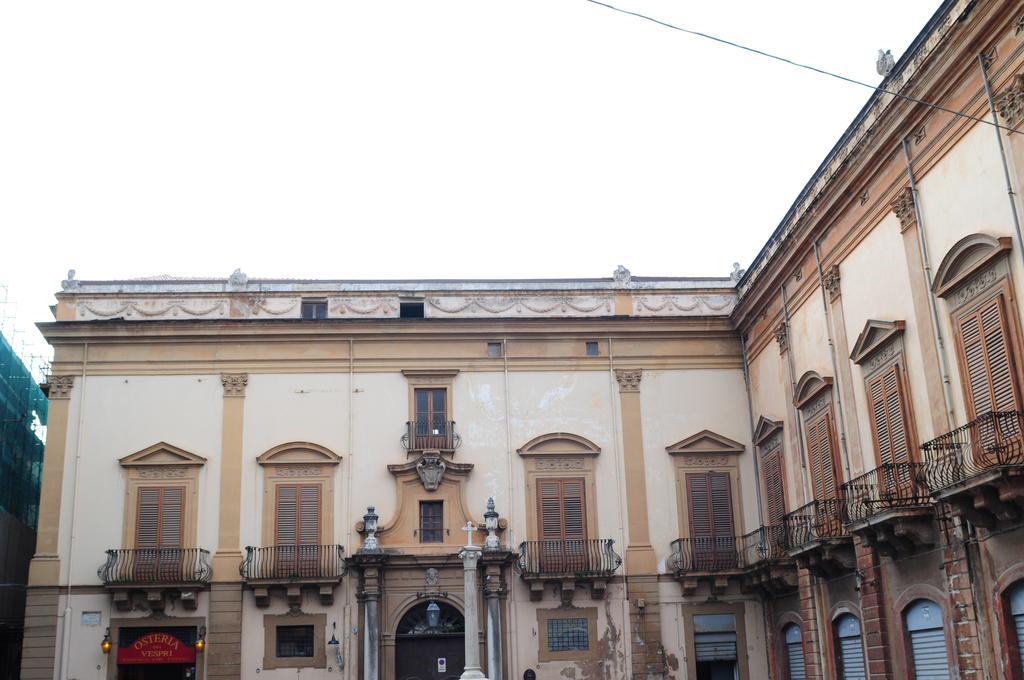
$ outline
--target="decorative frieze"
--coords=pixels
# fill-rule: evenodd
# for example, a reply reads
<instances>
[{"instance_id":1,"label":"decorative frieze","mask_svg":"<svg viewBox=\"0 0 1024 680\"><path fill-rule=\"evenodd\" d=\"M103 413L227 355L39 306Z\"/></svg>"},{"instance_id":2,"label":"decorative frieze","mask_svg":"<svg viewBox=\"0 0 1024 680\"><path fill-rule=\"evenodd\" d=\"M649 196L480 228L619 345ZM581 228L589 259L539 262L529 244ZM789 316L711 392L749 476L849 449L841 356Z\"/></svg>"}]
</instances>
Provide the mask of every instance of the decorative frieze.
<instances>
[{"instance_id":1,"label":"decorative frieze","mask_svg":"<svg viewBox=\"0 0 1024 680\"><path fill-rule=\"evenodd\" d=\"M679 464L685 467L712 468L720 468L725 466L729 466L733 464L727 456L720 456L702 455L692 456L681 457Z\"/></svg>"},{"instance_id":2,"label":"decorative frieze","mask_svg":"<svg viewBox=\"0 0 1024 680\"><path fill-rule=\"evenodd\" d=\"M278 477L295 478L301 478L318 477L322 475L324 470L319 466L305 466L283 465L276 465L275 475Z\"/></svg>"},{"instance_id":3,"label":"decorative frieze","mask_svg":"<svg viewBox=\"0 0 1024 680\"><path fill-rule=\"evenodd\" d=\"M221 380L224 392L223 397L244 397L248 380L248 374L221 374Z\"/></svg>"},{"instance_id":4,"label":"decorative frieze","mask_svg":"<svg viewBox=\"0 0 1024 680\"><path fill-rule=\"evenodd\" d=\"M950 297L952 303L957 307L971 300L994 284L1000 278L1001 274L997 265L993 265L970 278L967 282L958 287Z\"/></svg>"},{"instance_id":5,"label":"decorative frieze","mask_svg":"<svg viewBox=\"0 0 1024 680\"><path fill-rule=\"evenodd\" d=\"M70 375L66 376L50 376L48 380L49 390L48 396L50 400L61 399L69 399L74 383L75 376Z\"/></svg>"},{"instance_id":6,"label":"decorative frieze","mask_svg":"<svg viewBox=\"0 0 1024 680\"><path fill-rule=\"evenodd\" d=\"M830 301L835 301L840 297L841 291L841 279L838 265L833 265L824 271L823 280L823 284L828 293Z\"/></svg>"},{"instance_id":7,"label":"decorative frieze","mask_svg":"<svg viewBox=\"0 0 1024 680\"><path fill-rule=\"evenodd\" d=\"M634 298L634 316L679 316L709 314L730 314L735 304L735 296L729 295L664 295L660 296L646 296Z\"/></svg>"},{"instance_id":8,"label":"decorative frieze","mask_svg":"<svg viewBox=\"0 0 1024 680\"><path fill-rule=\"evenodd\" d=\"M901 228L901 232L904 232L916 223L916 216L913 192L911 188L907 187L897 195L897 197L889 204L900 222Z\"/></svg>"},{"instance_id":9,"label":"decorative frieze","mask_svg":"<svg viewBox=\"0 0 1024 680\"><path fill-rule=\"evenodd\" d=\"M773 332L775 341L777 342L779 349L780 355L785 353L789 348L789 343L788 326L785 321L776 326Z\"/></svg>"},{"instance_id":10,"label":"decorative frieze","mask_svg":"<svg viewBox=\"0 0 1024 680\"><path fill-rule=\"evenodd\" d=\"M1024 74L1018 74L1013 79L1009 86L995 97L995 107L999 115L1009 127L1016 127L1024 118Z\"/></svg>"},{"instance_id":11,"label":"decorative frieze","mask_svg":"<svg viewBox=\"0 0 1024 680\"><path fill-rule=\"evenodd\" d=\"M536 462L536 469L547 471L568 471L585 470L584 460L581 458L539 458Z\"/></svg>"},{"instance_id":12,"label":"decorative frieze","mask_svg":"<svg viewBox=\"0 0 1024 680\"><path fill-rule=\"evenodd\" d=\"M184 479L188 473L186 469L182 467L153 467L149 468L141 467L137 471L138 478L147 479Z\"/></svg>"},{"instance_id":13,"label":"decorative frieze","mask_svg":"<svg viewBox=\"0 0 1024 680\"><path fill-rule=\"evenodd\" d=\"M459 316L463 317L484 316L601 316L611 314L614 308L612 296L459 296L429 297L426 301L430 309L426 316Z\"/></svg>"},{"instance_id":14,"label":"decorative frieze","mask_svg":"<svg viewBox=\"0 0 1024 680\"><path fill-rule=\"evenodd\" d=\"M642 375L642 369L615 369L615 376L618 383L621 393L639 392Z\"/></svg>"}]
</instances>

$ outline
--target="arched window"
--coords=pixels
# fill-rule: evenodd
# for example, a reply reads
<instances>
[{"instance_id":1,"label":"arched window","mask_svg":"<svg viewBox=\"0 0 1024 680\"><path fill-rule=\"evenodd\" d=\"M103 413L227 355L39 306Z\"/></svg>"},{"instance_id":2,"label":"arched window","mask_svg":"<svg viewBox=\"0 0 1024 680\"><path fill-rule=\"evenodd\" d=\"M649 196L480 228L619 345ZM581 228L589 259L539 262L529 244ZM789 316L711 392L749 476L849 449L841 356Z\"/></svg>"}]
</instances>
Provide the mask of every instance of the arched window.
<instances>
[{"instance_id":1,"label":"arched window","mask_svg":"<svg viewBox=\"0 0 1024 680\"><path fill-rule=\"evenodd\" d=\"M785 648L785 653L789 680L804 680L806 676L801 631L799 625L792 623L784 627L782 631Z\"/></svg>"},{"instance_id":2,"label":"arched window","mask_svg":"<svg viewBox=\"0 0 1024 680\"><path fill-rule=\"evenodd\" d=\"M1016 651L1017 677L1024 677L1024 580L1013 586L1008 592L1007 599L1010 613L1009 620L1010 633L1016 645Z\"/></svg>"},{"instance_id":3,"label":"arched window","mask_svg":"<svg viewBox=\"0 0 1024 680\"><path fill-rule=\"evenodd\" d=\"M924 599L914 601L906 610L904 616L909 639L912 665L915 680L948 680L950 676L945 634L940 607L934 602Z\"/></svg>"},{"instance_id":4,"label":"arched window","mask_svg":"<svg viewBox=\"0 0 1024 680\"><path fill-rule=\"evenodd\" d=\"M851 614L843 614L836 618L833 624L835 643L836 666L841 680L866 680L865 662L861 637L861 631L859 620Z\"/></svg>"}]
</instances>

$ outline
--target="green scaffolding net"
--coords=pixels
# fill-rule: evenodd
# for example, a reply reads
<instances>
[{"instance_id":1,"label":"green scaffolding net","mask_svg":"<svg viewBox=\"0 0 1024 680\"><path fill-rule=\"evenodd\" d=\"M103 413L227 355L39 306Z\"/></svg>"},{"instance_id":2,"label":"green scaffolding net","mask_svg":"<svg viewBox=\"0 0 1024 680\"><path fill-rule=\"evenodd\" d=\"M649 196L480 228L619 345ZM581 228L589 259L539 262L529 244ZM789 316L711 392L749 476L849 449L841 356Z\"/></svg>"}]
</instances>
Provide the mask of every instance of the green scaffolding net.
<instances>
[{"instance_id":1,"label":"green scaffolding net","mask_svg":"<svg viewBox=\"0 0 1024 680\"><path fill-rule=\"evenodd\" d=\"M36 528L48 405L47 397L40 388L32 372L19 357L5 337L0 334L0 509L7 511L32 528Z\"/></svg>"}]
</instances>

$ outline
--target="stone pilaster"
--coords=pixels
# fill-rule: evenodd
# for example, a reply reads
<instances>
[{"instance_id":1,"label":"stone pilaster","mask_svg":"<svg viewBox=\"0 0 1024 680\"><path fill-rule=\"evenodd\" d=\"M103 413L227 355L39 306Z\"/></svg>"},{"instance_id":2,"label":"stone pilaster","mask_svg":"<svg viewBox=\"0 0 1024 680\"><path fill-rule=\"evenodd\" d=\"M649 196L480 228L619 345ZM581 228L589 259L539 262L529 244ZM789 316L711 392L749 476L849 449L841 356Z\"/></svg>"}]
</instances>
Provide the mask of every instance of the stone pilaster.
<instances>
[{"instance_id":1,"label":"stone pilaster","mask_svg":"<svg viewBox=\"0 0 1024 680\"><path fill-rule=\"evenodd\" d=\"M798 583L802 624L801 633L803 644L806 680L822 680L824 674L821 664L820 646L821 642L818 626L818 616L816 602L816 596L813 578L808 570L802 568L798 570Z\"/></svg>"},{"instance_id":2,"label":"stone pilaster","mask_svg":"<svg viewBox=\"0 0 1024 680\"><path fill-rule=\"evenodd\" d=\"M45 679L52 680L54 676L57 651L56 647L58 622L58 587L30 587L27 592L22 649L21 671L18 677L27 680Z\"/></svg>"},{"instance_id":3,"label":"stone pilaster","mask_svg":"<svg viewBox=\"0 0 1024 680\"><path fill-rule=\"evenodd\" d=\"M628 528L628 539L625 554L625 571L627 575L656 574L656 555L650 542L640 396L642 369L615 369L615 376L619 386L621 419Z\"/></svg>"},{"instance_id":4,"label":"stone pilaster","mask_svg":"<svg viewBox=\"0 0 1024 680\"><path fill-rule=\"evenodd\" d=\"M247 374L225 374L220 377L224 391L222 425L222 438L220 470L219 521L218 545L213 561L213 582L240 582L238 566L242 558L240 543L240 527L242 472L242 453L244 418L244 399L248 378Z\"/></svg>"},{"instance_id":5,"label":"stone pilaster","mask_svg":"<svg viewBox=\"0 0 1024 680\"><path fill-rule=\"evenodd\" d=\"M888 607L884 600L883 575L877 552L857 539L855 545L857 568L861 575L860 586L860 600L862 616L862 632L867 653L866 660L868 678L872 680L890 680L893 676L892 656L890 650L887 611Z\"/></svg>"},{"instance_id":6,"label":"stone pilaster","mask_svg":"<svg viewBox=\"0 0 1024 680\"><path fill-rule=\"evenodd\" d=\"M207 678L241 678L242 597L243 591L242 583L213 583L210 588L210 610L208 618L206 656Z\"/></svg>"},{"instance_id":7,"label":"stone pilaster","mask_svg":"<svg viewBox=\"0 0 1024 680\"><path fill-rule=\"evenodd\" d=\"M971 581L976 576L971 573L966 553L967 547L963 542L957 541L952 545L944 542L943 555L949 600L947 609L953 624L953 640L956 666L953 670L961 678L967 680L987 677L984 671L983 647L979 629L978 608Z\"/></svg>"}]
</instances>

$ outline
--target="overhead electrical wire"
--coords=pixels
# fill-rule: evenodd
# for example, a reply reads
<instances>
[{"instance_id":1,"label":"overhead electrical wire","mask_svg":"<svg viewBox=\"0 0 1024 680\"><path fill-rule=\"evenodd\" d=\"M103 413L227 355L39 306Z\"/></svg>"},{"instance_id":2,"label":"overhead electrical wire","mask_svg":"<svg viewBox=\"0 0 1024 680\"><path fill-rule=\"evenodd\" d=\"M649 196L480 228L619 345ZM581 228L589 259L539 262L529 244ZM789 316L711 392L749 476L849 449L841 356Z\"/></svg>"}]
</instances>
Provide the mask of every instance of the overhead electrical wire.
<instances>
[{"instance_id":1,"label":"overhead electrical wire","mask_svg":"<svg viewBox=\"0 0 1024 680\"><path fill-rule=\"evenodd\" d=\"M585 0L591 3L627 15L654 23L670 29L715 42L802 69L810 71L848 83L890 95L950 114L1011 132L1014 131L993 121L980 118L911 96L877 86L810 65L799 62L706 33L690 29L634 11L622 8L600 0Z\"/></svg>"}]
</instances>

